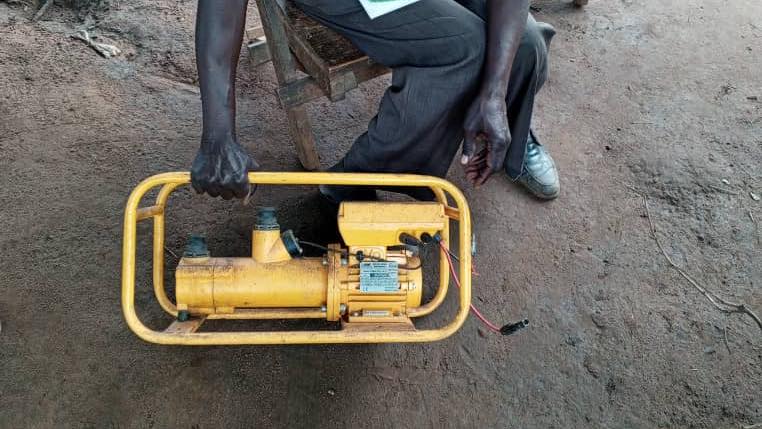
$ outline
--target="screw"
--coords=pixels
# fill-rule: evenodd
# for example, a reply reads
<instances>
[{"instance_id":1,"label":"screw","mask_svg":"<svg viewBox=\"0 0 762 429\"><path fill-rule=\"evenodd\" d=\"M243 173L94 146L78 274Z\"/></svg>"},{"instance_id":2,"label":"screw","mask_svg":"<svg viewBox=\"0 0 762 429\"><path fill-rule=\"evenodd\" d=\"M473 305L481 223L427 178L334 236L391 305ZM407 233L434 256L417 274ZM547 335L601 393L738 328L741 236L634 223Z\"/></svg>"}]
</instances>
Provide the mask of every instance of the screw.
<instances>
[{"instance_id":1,"label":"screw","mask_svg":"<svg viewBox=\"0 0 762 429\"><path fill-rule=\"evenodd\" d=\"M327 308L324 304L322 307L321 305L321 312L325 313L326 311L327 313Z\"/></svg>"},{"instance_id":2,"label":"screw","mask_svg":"<svg viewBox=\"0 0 762 429\"><path fill-rule=\"evenodd\" d=\"M346 312L347 308L346 304L340 304L340 308L339 308L341 316L342 314L343 316Z\"/></svg>"},{"instance_id":3,"label":"screw","mask_svg":"<svg viewBox=\"0 0 762 429\"><path fill-rule=\"evenodd\" d=\"M190 319L190 315L189 311L185 310L180 310L177 315L177 320L181 322L184 322L189 320Z\"/></svg>"}]
</instances>

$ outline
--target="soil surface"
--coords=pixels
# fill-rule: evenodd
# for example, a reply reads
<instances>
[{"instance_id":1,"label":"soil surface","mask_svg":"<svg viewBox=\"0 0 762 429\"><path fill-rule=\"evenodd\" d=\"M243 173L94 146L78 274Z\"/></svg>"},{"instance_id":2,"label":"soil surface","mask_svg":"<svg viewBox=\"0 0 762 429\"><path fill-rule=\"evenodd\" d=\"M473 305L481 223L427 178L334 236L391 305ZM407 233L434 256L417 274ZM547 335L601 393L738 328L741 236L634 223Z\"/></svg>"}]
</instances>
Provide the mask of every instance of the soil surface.
<instances>
[{"instance_id":1,"label":"soil surface","mask_svg":"<svg viewBox=\"0 0 762 429\"><path fill-rule=\"evenodd\" d=\"M557 161L562 179L562 197L550 203L538 202L502 176L477 190L466 186L460 166L454 165L448 178L464 189L471 203L479 246L474 301L489 318L502 323L528 317L531 327L507 338L490 334L472 316L452 338L432 344L393 345L181 348L152 345L139 340L126 326L120 310L121 221L127 195L140 180L155 173L188 169L200 136L200 106L193 52L194 1L139 0L117 3L94 19L53 6L38 23L29 21L35 11L0 1L0 427L338 427L735 428L762 422L762 332L748 316L720 312L671 267L655 245L640 193L647 197L653 222L668 255L704 286L729 300L741 301L762 315L762 203L751 196L762 196L762 3L757 0L614 1L592 0L584 10L556 0L536 2L536 17L558 28L551 52L551 77L537 100L536 130ZM271 65L250 69L243 53L238 82L240 140L268 171L300 169L274 91L276 83ZM178 254L189 232L207 233L214 255L246 255L254 214L252 206L201 197L183 189L172 200L167 247ZM315 102L309 107L324 167L340 157L373 114L388 77L364 84L339 103ZM309 235L317 221L312 189L260 189L254 203L279 206L281 225ZM169 322L152 297L148 263L140 264L138 300L143 320L157 329ZM124 53L106 60L70 35L83 25ZM139 261L148 261L149 230L143 226ZM445 311L420 322L428 327L449 317ZM250 25L258 19L252 5Z\"/></svg>"}]
</instances>

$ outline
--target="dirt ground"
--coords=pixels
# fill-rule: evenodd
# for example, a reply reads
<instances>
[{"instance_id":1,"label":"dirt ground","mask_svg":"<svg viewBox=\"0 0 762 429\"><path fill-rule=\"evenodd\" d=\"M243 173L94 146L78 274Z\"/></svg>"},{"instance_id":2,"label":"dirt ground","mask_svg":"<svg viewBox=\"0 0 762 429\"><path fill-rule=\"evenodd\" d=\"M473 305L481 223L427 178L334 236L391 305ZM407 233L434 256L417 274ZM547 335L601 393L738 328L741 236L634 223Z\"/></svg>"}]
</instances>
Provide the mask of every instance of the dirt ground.
<instances>
[{"instance_id":1,"label":"dirt ground","mask_svg":"<svg viewBox=\"0 0 762 429\"><path fill-rule=\"evenodd\" d=\"M552 47L551 77L539 97L535 128L556 159L562 178L562 197L550 203L537 202L502 176L480 189L468 188L457 165L448 177L465 190L472 206L479 249L474 303L499 323L529 317L531 327L507 338L483 333L473 316L451 339L427 345L392 345L180 348L146 344L129 331L120 312L121 215L128 192L143 178L159 172L188 169L200 136L200 105L193 54L194 1L138 0L116 3L92 22L96 33L123 49L124 54L108 61L70 37L83 18L54 5L40 22L30 23L31 9L0 3L0 427L252 427L737 428L762 422L762 332L747 316L719 312L668 265L653 241L639 192L648 198L654 223L669 255L704 285L727 299L743 301L762 315L762 204L749 194L762 195L762 5L758 0L594 0L582 11L558 0L537 1L537 18L551 23L559 30ZM274 94L275 79L270 65L254 70L244 65L239 72L239 138L268 171L300 169ZM185 190L174 196L168 246L179 252L189 231L207 233L215 255L245 255L253 208L196 196ZM340 103L316 102L310 108L325 167L338 158L373 115L386 78L363 85ZM316 216L309 200L313 189L260 190L256 202L280 207L281 224L308 234ZM156 328L168 322L153 299L143 263L138 298L145 321ZM445 319L445 313L421 321L426 326Z\"/></svg>"}]
</instances>

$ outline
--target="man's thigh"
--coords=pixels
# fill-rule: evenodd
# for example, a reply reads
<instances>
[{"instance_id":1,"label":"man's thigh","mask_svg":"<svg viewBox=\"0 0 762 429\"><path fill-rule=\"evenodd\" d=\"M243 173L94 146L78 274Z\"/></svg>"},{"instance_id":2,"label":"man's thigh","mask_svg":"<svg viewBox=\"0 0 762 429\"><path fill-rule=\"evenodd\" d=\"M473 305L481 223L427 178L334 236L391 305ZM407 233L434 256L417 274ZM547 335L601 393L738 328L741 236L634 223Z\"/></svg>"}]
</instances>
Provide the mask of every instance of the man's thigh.
<instances>
[{"instance_id":1,"label":"man's thigh","mask_svg":"<svg viewBox=\"0 0 762 429\"><path fill-rule=\"evenodd\" d=\"M348 37L361 50L374 60L389 67L408 66L429 67L455 64L468 57L475 43L483 44L485 39L485 25L483 20L454 0L423 0L372 20L367 15L358 0L293 0L297 5L308 14Z\"/></svg>"},{"instance_id":2,"label":"man's thigh","mask_svg":"<svg viewBox=\"0 0 762 429\"><path fill-rule=\"evenodd\" d=\"M530 11L522 40L520 49L534 48L540 43L548 41L544 38L539 26ZM479 17L486 22L488 18L487 4L487 0L455 0L461 5Z\"/></svg>"}]
</instances>

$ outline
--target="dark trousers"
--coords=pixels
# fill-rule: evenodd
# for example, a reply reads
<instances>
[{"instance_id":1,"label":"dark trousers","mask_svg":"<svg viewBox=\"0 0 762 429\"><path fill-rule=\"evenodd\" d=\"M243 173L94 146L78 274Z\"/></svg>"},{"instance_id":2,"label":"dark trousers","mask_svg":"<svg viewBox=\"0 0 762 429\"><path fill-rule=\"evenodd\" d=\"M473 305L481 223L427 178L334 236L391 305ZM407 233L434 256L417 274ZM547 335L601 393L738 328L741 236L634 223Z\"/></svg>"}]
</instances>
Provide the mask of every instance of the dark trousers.
<instances>
[{"instance_id":1,"label":"dark trousers","mask_svg":"<svg viewBox=\"0 0 762 429\"><path fill-rule=\"evenodd\" d=\"M392 83L383 96L377 114L369 123L367 132L359 136L347 154L333 170L352 172L396 172L445 176L462 141L464 115L479 88L486 47L486 0L423 0L373 20L369 19L357 0L293 0L304 12L347 37L371 59L393 69ZM552 26L538 23L530 16L512 68L506 102L512 141L505 165L508 175L514 179L521 173L535 96L547 77L548 44L553 34Z\"/></svg>"}]
</instances>

